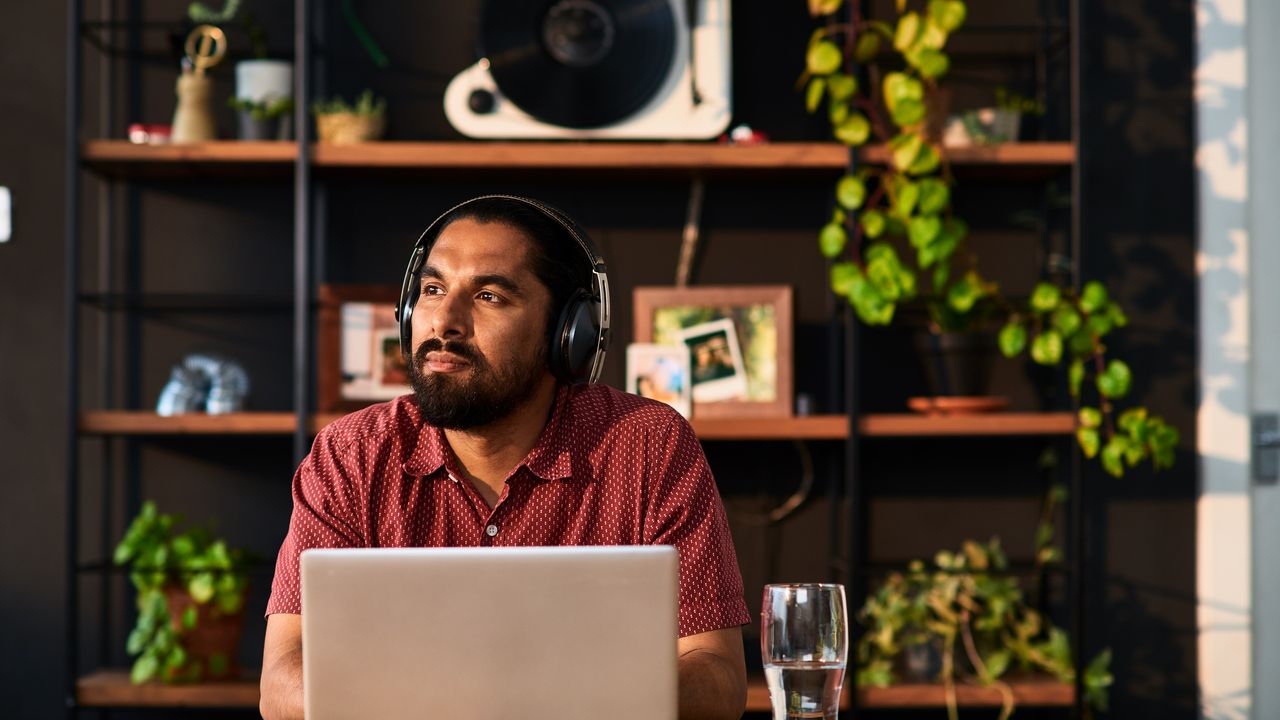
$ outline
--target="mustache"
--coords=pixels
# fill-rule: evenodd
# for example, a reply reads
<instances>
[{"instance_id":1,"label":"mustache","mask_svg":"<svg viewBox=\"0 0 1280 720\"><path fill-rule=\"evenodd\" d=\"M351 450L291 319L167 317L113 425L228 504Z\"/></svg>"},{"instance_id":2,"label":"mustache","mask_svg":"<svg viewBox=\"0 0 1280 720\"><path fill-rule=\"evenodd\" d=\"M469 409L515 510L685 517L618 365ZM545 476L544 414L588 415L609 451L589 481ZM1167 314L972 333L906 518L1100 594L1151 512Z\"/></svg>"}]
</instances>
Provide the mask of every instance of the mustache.
<instances>
[{"instance_id":1,"label":"mustache","mask_svg":"<svg viewBox=\"0 0 1280 720\"><path fill-rule=\"evenodd\" d=\"M423 342L415 353L416 364L420 365L425 362L427 353L443 351L455 355L464 360L476 364L481 358L479 352L472 346L466 343L458 341L445 341L438 338L432 338Z\"/></svg>"}]
</instances>

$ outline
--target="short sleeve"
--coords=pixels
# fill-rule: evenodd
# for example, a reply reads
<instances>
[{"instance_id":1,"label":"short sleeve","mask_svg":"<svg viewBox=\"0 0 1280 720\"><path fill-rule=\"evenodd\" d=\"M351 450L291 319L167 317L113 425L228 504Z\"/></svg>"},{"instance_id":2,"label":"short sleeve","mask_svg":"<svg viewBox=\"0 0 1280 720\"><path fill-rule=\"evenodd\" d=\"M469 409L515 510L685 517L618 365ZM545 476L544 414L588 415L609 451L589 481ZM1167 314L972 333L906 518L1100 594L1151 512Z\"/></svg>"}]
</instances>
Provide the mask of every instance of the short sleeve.
<instances>
[{"instance_id":1,"label":"short sleeve","mask_svg":"<svg viewBox=\"0 0 1280 720\"><path fill-rule=\"evenodd\" d=\"M362 501L358 486L358 473L351 472L351 461L345 456L349 448L338 447L332 426L318 435L310 452L298 467L292 482L293 509L288 532L278 553L271 593L265 614L286 613L301 614L300 554L307 549L359 547L366 544L360 520Z\"/></svg>"},{"instance_id":2,"label":"short sleeve","mask_svg":"<svg viewBox=\"0 0 1280 720\"><path fill-rule=\"evenodd\" d=\"M679 556L679 633L681 637L742 625L751 622L744 599L742 580L722 501L700 445L688 422L677 416L652 451L653 472L648 479L649 490L644 525L645 543L675 546Z\"/></svg>"}]
</instances>

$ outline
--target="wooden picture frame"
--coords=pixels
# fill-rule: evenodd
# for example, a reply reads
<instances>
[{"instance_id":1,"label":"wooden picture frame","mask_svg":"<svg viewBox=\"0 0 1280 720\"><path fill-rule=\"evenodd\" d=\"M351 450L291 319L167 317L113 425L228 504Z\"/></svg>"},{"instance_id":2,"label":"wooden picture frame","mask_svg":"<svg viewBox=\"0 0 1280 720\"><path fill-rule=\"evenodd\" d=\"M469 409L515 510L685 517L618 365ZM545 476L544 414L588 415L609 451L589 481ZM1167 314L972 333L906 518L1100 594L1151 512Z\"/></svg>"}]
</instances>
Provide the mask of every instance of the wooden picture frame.
<instances>
[{"instance_id":1,"label":"wooden picture frame","mask_svg":"<svg viewBox=\"0 0 1280 720\"><path fill-rule=\"evenodd\" d=\"M321 412L350 412L387 399L381 396L353 397L344 394L343 355L343 306L349 304L372 304L381 315L377 326L370 329L371 341L379 332L390 337L392 333L386 326L385 310L393 311L399 297L399 288L387 285L323 284L318 288L317 333L317 359L316 363L317 381L317 410ZM391 395L391 383L383 384L385 372L378 372L381 366L372 366L370 380ZM402 371L393 373L398 380ZM403 390L410 393L406 385Z\"/></svg>"},{"instance_id":2,"label":"wooden picture frame","mask_svg":"<svg viewBox=\"0 0 1280 720\"><path fill-rule=\"evenodd\" d=\"M698 400L698 357L693 360L694 380L693 418L790 417L793 413L793 294L790 285L759 286L637 287L633 293L634 342L676 344L707 338L718 341L715 331L725 326L719 322L730 318L736 334L734 342L717 342L724 348L738 347L748 386L745 396L709 401ZM730 368L728 359L720 367ZM723 382L723 372L716 375ZM733 356L732 364L740 362Z\"/></svg>"}]
</instances>

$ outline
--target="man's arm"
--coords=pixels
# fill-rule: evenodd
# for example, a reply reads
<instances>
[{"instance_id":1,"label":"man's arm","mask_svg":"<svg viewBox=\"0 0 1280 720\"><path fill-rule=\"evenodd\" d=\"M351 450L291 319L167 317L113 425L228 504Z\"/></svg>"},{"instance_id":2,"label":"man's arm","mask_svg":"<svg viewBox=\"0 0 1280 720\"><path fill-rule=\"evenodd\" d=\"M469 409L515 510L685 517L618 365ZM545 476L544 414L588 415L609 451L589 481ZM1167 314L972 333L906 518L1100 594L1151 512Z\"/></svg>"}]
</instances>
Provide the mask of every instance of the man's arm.
<instances>
[{"instance_id":1,"label":"man's arm","mask_svg":"<svg viewBox=\"0 0 1280 720\"><path fill-rule=\"evenodd\" d=\"M679 719L684 720L737 720L744 713L746 700L746 675L741 628L734 627L691 635L678 639L677 646L679 661Z\"/></svg>"},{"instance_id":2,"label":"man's arm","mask_svg":"<svg viewBox=\"0 0 1280 720\"><path fill-rule=\"evenodd\" d=\"M301 720L303 716L303 684L301 618L299 614L277 613L268 616L264 646L263 667L260 685L260 713L265 720Z\"/></svg>"}]
</instances>

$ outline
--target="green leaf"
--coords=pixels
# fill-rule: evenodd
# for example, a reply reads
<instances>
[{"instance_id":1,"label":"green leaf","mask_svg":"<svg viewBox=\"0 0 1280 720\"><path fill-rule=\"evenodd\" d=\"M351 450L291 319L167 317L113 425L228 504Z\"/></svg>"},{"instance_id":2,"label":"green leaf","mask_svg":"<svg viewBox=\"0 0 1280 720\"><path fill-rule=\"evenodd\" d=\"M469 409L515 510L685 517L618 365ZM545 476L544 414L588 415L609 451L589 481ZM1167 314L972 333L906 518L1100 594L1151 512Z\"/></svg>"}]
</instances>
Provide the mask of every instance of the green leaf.
<instances>
[{"instance_id":1,"label":"green leaf","mask_svg":"<svg viewBox=\"0 0 1280 720\"><path fill-rule=\"evenodd\" d=\"M1061 298L1061 290L1056 286L1046 282L1040 282L1034 289L1030 301L1031 308L1037 312L1046 313L1055 310Z\"/></svg>"},{"instance_id":2,"label":"green leaf","mask_svg":"<svg viewBox=\"0 0 1280 720\"><path fill-rule=\"evenodd\" d=\"M924 144L916 158L907 169L907 173L913 175L921 175L933 172L938 166L940 162L940 157L931 145Z\"/></svg>"},{"instance_id":3,"label":"green leaf","mask_svg":"<svg viewBox=\"0 0 1280 720\"><path fill-rule=\"evenodd\" d=\"M838 294L847 296L851 295L854 281L861 276L862 272L858 266L850 262L840 262L833 265L830 271L830 278L832 290Z\"/></svg>"},{"instance_id":4,"label":"green leaf","mask_svg":"<svg viewBox=\"0 0 1280 720\"><path fill-rule=\"evenodd\" d=\"M931 0L928 7L929 16L940 28L949 33L953 32L959 28L965 20L967 7L962 0Z\"/></svg>"},{"instance_id":5,"label":"green leaf","mask_svg":"<svg viewBox=\"0 0 1280 720\"><path fill-rule=\"evenodd\" d=\"M1086 700L1101 712L1106 713L1108 709L1108 689L1113 683L1114 679L1109 670L1109 666L1111 659L1111 652L1108 648L1094 658L1085 669L1083 680L1085 690Z\"/></svg>"},{"instance_id":6,"label":"green leaf","mask_svg":"<svg viewBox=\"0 0 1280 720\"><path fill-rule=\"evenodd\" d=\"M1037 524L1035 539L1035 547L1043 547L1048 545L1052 542L1054 534L1054 528L1051 522L1042 521Z\"/></svg>"},{"instance_id":7,"label":"green leaf","mask_svg":"<svg viewBox=\"0 0 1280 720\"><path fill-rule=\"evenodd\" d=\"M808 112L812 113L816 111L822 101L826 88L826 79L820 76L815 76L810 81L807 88L806 103L806 108Z\"/></svg>"},{"instance_id":8,"label":"green leaf","mask_svg":"<svg viewBox=\"0 0 1280 720\"><path fill-rule=\"evenodd\" d=\"M891 111L892 118L895 124L901 127L913 125L923 120L926 114L926 106L922 101L914 99L901 99Z\"/></svg>"},{"instance_id":9,"label":"green leaf","mask_svg":"<svg viewBox=\"0 0 1280 720\"><path fill-rule=\"evenodd\" d=\"M811 16L816 17L830 15L836 12L842 4L844 0L809 0L809 9Z\"/></svg>"},{"instance_id":10,"label":"green leaf","mask_svg":"<svg viewBox=\"0 0 1280 720\"><path fill-rule=\"evenodd\" d=\"M910 216L914 210L918 201L920 194L920 189L915 183L905 180L897 184L893 207L893 211L903 218Z\"/></svg>"},{"instance_id":11,"label":"green leaf","mask_svg":"<svg viewBox=\"0 0 1280 720\"><path fill-rule=\"evenodd\" d=\"M869 210L861 214L860 218L860 222L867 237L873 239L878 237L884 232L885 226L885 216L879 211L873 210Z\"/></svg>"},{"instance_id":12,"label":"green leaf","mask_svg":"<svg viewBox=\"0 0 1280 720\"><path fill-rule=\"evenodd\" d=\"M212 574L207 572L195 575L188 584L188 590L197 603L206 603L213 597L214 591L214 579Z\"/></svg>"},{"instance_id":13,"label":"green leaf","mask_svg":"<svg viewBox=\"0 0 1280 720\"><path fill-rule=\"evenodd\" d=\"M834 136L844 144L854 146L863 144L869 136L870 126L866 117L858 112L851 112L847 118L834 129Z\"/></svg>"},{"instance_id":14,"label":"green leaf","mask_svg":"<svg viewBox=\"0 0 1280 720\"><path fill-rule=\"evenodd\" d=\"M1128 442L1121 436L1113 436L1101 450L1101 462L1104 469L1107 473L1115 477L1122 477L1124 473L1124 455Z\"/></svg>"},{"instance_id":15,"label":"green leaf","mask_svg":"<svg viewBox=\"0 0 1280 720\"><path fill-rule=\"evenodd\" d=\"M1065 337L1073 335L1081 326L1082 322L1081 317L1068 303L1061 303L1054 312L1052 320L1054 327Z\"/></svg>"},{"instance_id":16,"label":"green leaf","mask_svg":"<svg viewBox=\"0 0 1280 720\"><path fill-rule=\"evenodd\" d=\"M951 286L948 292L948 305L957 312L964 313L970 311L981 295L981 288L969 278L967 277L959 280Z\"/></svg>"},{"instance_id":17,"label":"green leaf","mask_svg":"<svg viewBox=\"0 0 1280 720\"><path fill-rule=\"evenodd\" d=\"M1069 386L1072 397L1079 397L1081 387L1085 373L1084 361L1080 358L1075 358L1071 363L1069 367L1068 376Z\"/></svg>"},{"instance_id":18,"label":"green leaf","mask_svg":"<svg viewBox=\"0 0 1280 720\"><path fill-rule=\"evenodd\" d=\"M940 213L946 207L950 200L948 187L942 180L935 178L924 178L918 182L919 192L918 209L923 214L929 214Z\"/></svg>"},{"instance_id":19,"label":"green leaf","mask_svg":"<svg viewBox=\"0 0 1280 720\"><path fill-rule=\"evenodd\" d=\"M949 59L947 55L937 49L924 48L914 55L914 64L919 70L923 77L934 79L938 78L946 74L949 68Z\"/></svg>"},{"instance_id":20,"label":"green leaf","mask_svg":"<svg viewBox=\"0 0 1280 720\"><path fill-rule=\"evenodd\" d=\"M181 621L183 628L187 630L190 630L195 628L197 620L197 612L195 606L188 606L183 613Z\"/></svg>"},{"instance_id":21,"label":"green leaf","mask_svg":"<svg viewBox=\"0 0 1280 720\"><path fill-rule=\"evenodd\" d=\"M850 105L846 102L837 102L833 100L829 105L829 119L833 128L843 124L849 117L852 111Z\"/></svg>"},{"instance_id":22,"label":"green leaf","mask_svg":"<svg viewBox=\"0 0 1280 720\"><path fill-rule=\"evenodd\" d=\"M884 299L893 302L898 301L903 293L897 269L894 262L884 257L868 260L866 268L866 276L876 288Z\"/></svg>"},{"instance_id":23,"label":"green leaf","mask_svg":"<svg viewBox=\"0 0 1280 720\"><path fill-rule=\"evenodd\" d=\"M923 49L942 50L945 46L949 36L948 32L940 26L932 15L926 17L923 31L919 40L916 46L917 49Z\"/></svg>"},{"instance_id":24,"label":"green leaf","mask_svg":"<svg viewBox=\"0 0 1280 720\"><path fill-rule=\"evenodd\" d=\"M1117 420L1117 426L1132 437L1139 434L1144 427L1148 414L1147 408L1138 407L1129 409L1122 413Z\"/></svg>"},{"instance_id":25,"label":"green leaf","mask_svg":"<svg viewBox=\"0 0 1280 720\"><path fill-rule=\"evenodd\" d=\"M1109 399L1117 399L1126 396L1130 390L1132 378L1130 368L1121 360L1111 360L1105 370L1097 377L1097 388L1102 395Z\"/></svg>"},{"instance_id":26,"label":"green leaf","mask_svg":"<svg viewBox=\"0 0 1280 720\"><path fill-rule=\"evenodd\" d=\"M1042 547L1037 553L1037 560L1040 564L1045 565L1055 564L1061 560L1061 551L1055 547Z\"/></svg>"},{"instance_id":27,"label":"green leaf","mask_svg":"<svg viewBox=\"0 0 1280 720\"><path fill-rule=\"evenodd\" d=\"M868 325L887 325L892 321L896 305L886 300L864 276L859 276L852 281L852 288L849 296L851 304L861 320Z\"/></svg>"},{"instance_id":28,"label":"green leaf","mask_svg":"<svg viewBox=\"0 0 1280 720\"><path fill-rule=\"evenodd\" d=\"M1080 449L1084 456L1092 460L1094 456L1098 454L1098 449L1102 444L1102 436L1098 434L1098 428L1082 427L1076 428L1076 441L1080 443Z\"/></svg>"},{"instance_id":29,"label":"green leaf","mask_svg":"<svg viewBox=\"0 0 1280 720\"><path fill-rule=\"evenodd\" d=\"M1063 338L1056 330L1048 330L1039 334L1032 342L1030 354L1035 362L1042 365L1053 365L1058 363L1061 359L1063 351Z\"/></svg>"},{"instance_id":30,"label":"green leaf","mask_svg":"<svg viewBox=\"0 0 1280 720\"><path fill-rule=\"evenodd\" d=\"M998 337L998 344L1003 355L1009 358L1017 356L1026 347L1027 339L1027 331L1024 325L1016 320L1011 319L1001 330Z\"/></svg>"},{"instance_id":31,"label":"green leaf","mask_svg":"<svg viewBox=\"0 0 1280 720\"><path fill-rule=\"evenodd\" d=\"M836 189L836 197L840 206L849 211L858 209L864 202L866 191L864 182L856 176L846 174L838 183Z\"/></svg>"},{"instance_id":32,"label":"green leaf","mask_svg":"<svg viewBox=\"0 0 1280 720\"><path fill-rule=\"evenodd\" d=\"M132 667L130 675L130 679L133 684L142 684L154 678L159 668L159 663L156 657L149 653L141 656L135 662Z\"/></svg>"},{"instance_id":33,"label":"green leaf","mask_svg":"<svg viewBox=\"0 0 1280 720\"><path fill-rule=\"evenodd\" d=\"M916 159L924 145L922 137L913 133L901 135L891 141L892 157L895 167L904 172Z\"/></svg>"},{"instance_id":34,"label":"green leaf","mask_svg":"<svg viewBox=\"0 0 1280 720\"><path fill-rule=\"evenodd\" d=\"M148 634L140 627L135 627L130 633L127 638L126 647L126 652L130 655L136 655L142 652L148 639Z\"/></svg>"},{"instance_id":35,"label":"green leaf","mask_svg":"<svg viewBox=\"0 0 1280 720\"><path fill-rule=\"evenodd\" d=\"M806 60L806 67L809 72L816 75L826 75L839 70L843 62L843 55L839 47L829 40L819 40L810 44Z\"/></svg>"},{"instance_id":36,"label":"green leaf","mask_svg":"<svg viewBox=\"0 0 1280 720\"><path fill-rule=\"evenodd\" d=\"M912 247L922 248L930 244L941 234L942 222L936 215L919 215L911 218L908 224L908 236Z\"/></svg>"},{"instance_id":37,"label":"green leaf","mask_svg":"<svg viewBox=\"0 0 1280 720\"><path fill-rule=\"evenodd\" d=\"M1088 428L1097 428L1101 426L1103 420L1103 416L1100 410L1095 407L1081 407L1078 413L1078 421L1080 426Z\"/></svg>"},{"instance_id":38,"label":"green leaf","mask_svg":"<svg viewBox=\"0 0 1280 720\"><path fill-rule=\"evenodd\" d=\"M1093 313L1103 308L1108 304L1109 300L1107 292L1102 283L1097 281L1089 281L1083 288L1080 301L1080 306L1086 313Z\"/></svg>"},{"instance_id":39,"label":"green leaf","mask_svg":"<svg viewBox=\"0 0 1280 720\"><path fill-rule=\"evenodd\" d=\"M834 73L826 79L828 91L832 99L838 101L843 101L848 99L856 93L857 89L857 82L855 77L845 73Z\"/></svg>"},{"instance_id":40,"label":"green leaf","mask_svg":"<svg viewBox=\"0 0 1280 720\"><path fill-rule=\"evenodd\" d=\"M868 31L860 34L856 43L854 55L855 59L858 63L866 63L874 59L877 54L880 50L881 42L881 37L877 33Z\"/></svg>"},{"instance_id":41,"label":"green leaf","mask_svg":"<svg viewBox=\"0 0 1280 720\"><path fill-rule=\"evenodd\" d=\"M188 655L185 649L180 645L175 645L166 656L163 665L166 671L175 671L183 666L187 661Z\"/></svg>"},{"instance_id":42,"label":"green leaf","mask_svg":"<svg viewBox=\"0 0 1280 720\"><path fill-rule=\"evenodd\" d=\"M905 52L914 44L919 36L922 25L920 16L914 12L910 12L901 16L898 22L894 37L894 47L901 52Z\"/></svg>"},{"instance_id":43,"label":"green leaf","mask_svg":"<svg viewBox=\"0 0 1280 720\"><path fill-rule=\"evenodd\" d=\"M882 89L885 105L892 113L899 103L905 100L912 100L923 101L923 85L917 80L902 72L894 72L886 75L882 83Z\"/></svg>"},{"instance_id":44,"label":"green leaf","mask_svg":"<svg viewBox=\"0 0 1280 720\"><path fill-rule=\"evenodd\" d=\"M847 240L847 232L843 226L833 222L824 226L820 232L819 237L820 248L823 256L830 259L838 256L844 250Z\"/></svg>"}]
</instances>

